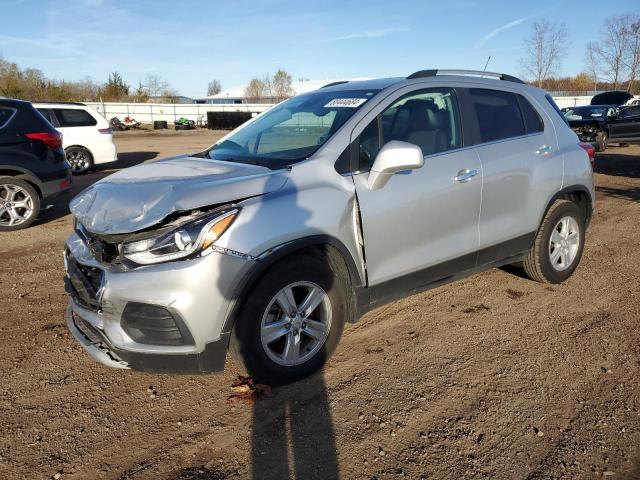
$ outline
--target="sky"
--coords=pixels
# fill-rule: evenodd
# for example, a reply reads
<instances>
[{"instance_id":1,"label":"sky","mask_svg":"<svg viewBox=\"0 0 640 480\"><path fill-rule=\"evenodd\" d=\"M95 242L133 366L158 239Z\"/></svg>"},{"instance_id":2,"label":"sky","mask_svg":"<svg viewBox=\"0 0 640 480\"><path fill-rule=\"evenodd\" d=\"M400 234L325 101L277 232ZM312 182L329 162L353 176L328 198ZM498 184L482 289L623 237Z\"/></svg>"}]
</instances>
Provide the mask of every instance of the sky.
<instances>
[{"instance_id":1,"label":"sky","mask_svg":"<svg viewBox=\"0 0 640 480\"><path fill-rule=\"evenodd\" d=\"M148 75L159 75L183 95L194 97L205 96L209 80L220 79L224 88L247 83L250 78L285 69L295 78L328 79L367 77L406 76L417 70L432 68L483 69L487 57L492 56L487 69L521 76L522 43L535 20L544 18L566 24L569 35L568 54L563 62L561 74L574 75L583 69L585 45L599 37L604 16L640 11L640 0L539 0L534 2L510 0L480 1L450 0L393 1L387 0L296 1L288 0L241 0L181 1L147 0L124 1L108 0L0 0L0 56L23 67L39 68L48 78L77 80L87 77L103 83L111 71L118 71L130 85L135 86Z\"/></svg>"}]
</instances>

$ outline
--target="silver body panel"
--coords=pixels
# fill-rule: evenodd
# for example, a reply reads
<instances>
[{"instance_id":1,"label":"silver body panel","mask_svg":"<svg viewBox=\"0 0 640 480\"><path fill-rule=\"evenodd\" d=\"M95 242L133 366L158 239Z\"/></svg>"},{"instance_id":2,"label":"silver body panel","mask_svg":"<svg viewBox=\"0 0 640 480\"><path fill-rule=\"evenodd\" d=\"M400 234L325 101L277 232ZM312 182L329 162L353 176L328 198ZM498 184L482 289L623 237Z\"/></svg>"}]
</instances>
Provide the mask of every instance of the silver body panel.
<instances>
[{"instance_id":1,"label":"silver body panel","mask_svg":"<svg viewBox=\"0 0 640 480\"><path fill-rule=\"evenodd\" d=\"M101 312L91 312L70 301L71 309L104 333L115 347L129 351L176 354L202 351L206 344L222 337L246 273L283 245L320 234L340 242L356 269L358 279L364 287L374 286L536 231L551 199L566 186L582 186L595 199L590 163L576 136L548 103L542 90L506 81L448 76L414 79L382 79L375 85L382 90L353 115L311 158L275 172L262 167L185 157L133 167L106 178L83 192L72 203L72 212L90 232L105 234L129 233L152 227L172 213L228 202L237 202L242 210L230 228L215 242L218 250L200 258L176 261L118 272L98 262L80 237L73 233L66 245L79 263L105 270ZM338 174L335 161L374 117L407 92L432 87L466 87L493 88L522 94L533 104L545 123L545 132L462 148L426 157L421 169L396 173L380 191L367 188L368 173ZM178 313L195 339L195 346L172 347L136 344L119 326L123 307L132 301L163 305ZM466 168L478 174L461 183L454 178ZM337 90L364 88L362 81L331 87ZM367 88L375 88L374 83L366 82ZM92 351L101 362L105 358Z\"/></svg>"}]
</instances>

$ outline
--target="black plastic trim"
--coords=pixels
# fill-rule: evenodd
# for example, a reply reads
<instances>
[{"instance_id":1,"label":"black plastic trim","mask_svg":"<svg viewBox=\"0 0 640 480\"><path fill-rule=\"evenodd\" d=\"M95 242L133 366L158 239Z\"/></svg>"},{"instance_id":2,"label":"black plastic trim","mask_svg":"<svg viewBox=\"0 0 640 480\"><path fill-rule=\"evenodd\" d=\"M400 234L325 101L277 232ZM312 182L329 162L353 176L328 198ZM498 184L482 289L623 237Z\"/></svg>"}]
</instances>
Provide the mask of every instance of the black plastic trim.
<instances>
[{"instance_id":1,"label":"black plastic trim","mask_svg":"<svg viewBox=\"0 0 640 480\"><path fill-rule=\"evenodd\" d=\"M175 309L168 307L140 302L127 302L121 316L120 324L123 329L135 342L143 344L172 346L191 345L196 345L192 335L184 321ZM176 328L180 336L179 342L168 337L170 330L157 328L158 326L154 324L154 317L161 313L169 317L173 324L172 328ZM150 338L155 327L157 338ZM140 334L135 331L138 330Z\"/></svg>"},{"instance_id":2,"label":"black plastic trim","mask_svg":"<svg viewBox=\"0 0 640 480\"><path fill-rule=\"evenodd\" d=\"M185 353L173 354L156 354L133 352L110 347L116 355L129 364L130 367L135 370L160 373L182 373L186 374L201 373L209 373L222 371L224 367L229 340L229 333L221 333L220 339L206 344L204 350L199 353L183 354Z\"/></svg>"},{"instance_id":3,"label":"black plastic trim","mask_svg":"<svg viewBox=\"0 0 640 480\"><path fill-rule=\"evenodd\" d=\"M585 194L588 200L586 222L586 226L588 226L591 220L593 214L593 210L594 200L591 196L591 192L583 185L579 184L575 184L564 188L560 190L553 195L549 201L545 210L540 219L539 223L541 223L544 217L549 209L556 200L568 194L580 192Z\"/></svg>"},{"instance_id":4,"label":"black plastic trim","mask_svg":"<svg viewBox=\"0 0 640 480\"><path fill-rule=\"evenodd\" d=\"M488 269L523 260L531 246L537 232L532 232L516 238L427 268L374 286L356 288L358 311L358 317L374 308L404 297L440 286L466 277Z\"/></svg>"},{"instance_id":5,"label":"black plastic trim","mask_svg":"<svg viewBox=\"0 0 640 480\"><path fill-rule=\"evenodd\" d=\"M344 84L349 82L345 80L346 81L340 81L332 82L321 87L322 88L326 88L334 86Z\"/></svg>"}]
</instances>

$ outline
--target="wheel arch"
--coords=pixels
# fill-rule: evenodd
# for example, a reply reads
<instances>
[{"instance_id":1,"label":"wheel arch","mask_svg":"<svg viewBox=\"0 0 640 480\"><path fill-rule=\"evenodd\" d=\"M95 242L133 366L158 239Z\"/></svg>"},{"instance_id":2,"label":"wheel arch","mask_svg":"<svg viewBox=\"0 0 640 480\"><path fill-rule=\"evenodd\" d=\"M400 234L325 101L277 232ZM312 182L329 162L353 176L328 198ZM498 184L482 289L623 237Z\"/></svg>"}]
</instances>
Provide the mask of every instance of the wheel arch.
<instances>
[{"instance_id":1,"label":"wheel arch","mask_svg":"<svg viewBox=\"0 0 640 480\"><path fill-rule=\"evenodd\" d=\"M32 185L36 191L42 201L43 195L42 186L39 180L32 174L29 171L21 169L18 167L8 166L4 166L0 165L0 177L14 177L25 181Z\"/></svg>"},{"instance_id":2,"label":"wheel arch","mask_svg":"<svg viewBox=\"0 0 640 480\"><path fill-rule=\"evenodd\" d=\"M586 224L587 226L590 222L593 211L593 199L590 192L586 186L577 184L563 188L553 195L548 202L539 220L538 225L541 225L542 221L553 204L556 200L561 199L569 200L575 203L584 211Z\"/></svg>"},{"instance_id":3,"label":"wheel arch","mask_svg":"<svg viewBox=\"0 0 640 480\"><path fill-rule=\"evenodd\" d=\"M72 148L81 148L87 151L91 156L91 160L94 161L95 157L94 153L92 151L88 146L79 144L74 144L68 146L64 148L65 153L66 155L67 150L71 149Z\"/></svg>"},{"instance_id":4,"label":"wheel arch","mask_svg":"<svg viewBox=\"0 0 640 480\"><path fill-rule=\"evenodd\" d=\"M356 301L355 288L363 286L363 280L360 275L355 262L346 246L340 240L328 235L316 235L298 239L273 247L260 256L254 267L239 281L230 308L223 324L222 332L231 332L243 304L259 279L274 265L293 256L308 254L325 256L333 270L342 270L346 277L348 277L347 294L349 298L349 317L347 321L352 322L356 314Z\"/></svg>"}]
</instances>

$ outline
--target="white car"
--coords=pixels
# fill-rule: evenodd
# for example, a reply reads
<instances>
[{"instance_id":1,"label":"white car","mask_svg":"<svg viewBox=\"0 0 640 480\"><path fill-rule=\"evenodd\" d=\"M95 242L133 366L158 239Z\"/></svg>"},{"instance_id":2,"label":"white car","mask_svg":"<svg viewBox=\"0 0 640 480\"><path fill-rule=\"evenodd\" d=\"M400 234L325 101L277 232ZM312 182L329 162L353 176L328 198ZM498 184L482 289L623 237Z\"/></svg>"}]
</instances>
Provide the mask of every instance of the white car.
<instances>
[{"instance_id":1,"label":"white car","mask_svg":"<svg viewBox=\"0 0 640 480\"><path fill-rule=\"evenodd\" d=\"M92 108L81 103L53 103L33 103L34 107L58 130L63 134L63 147L74 174L86 173L96 165L117 161L117 150L112 137L112 131L107 120Z\"/></svg>"}]
</instances>

